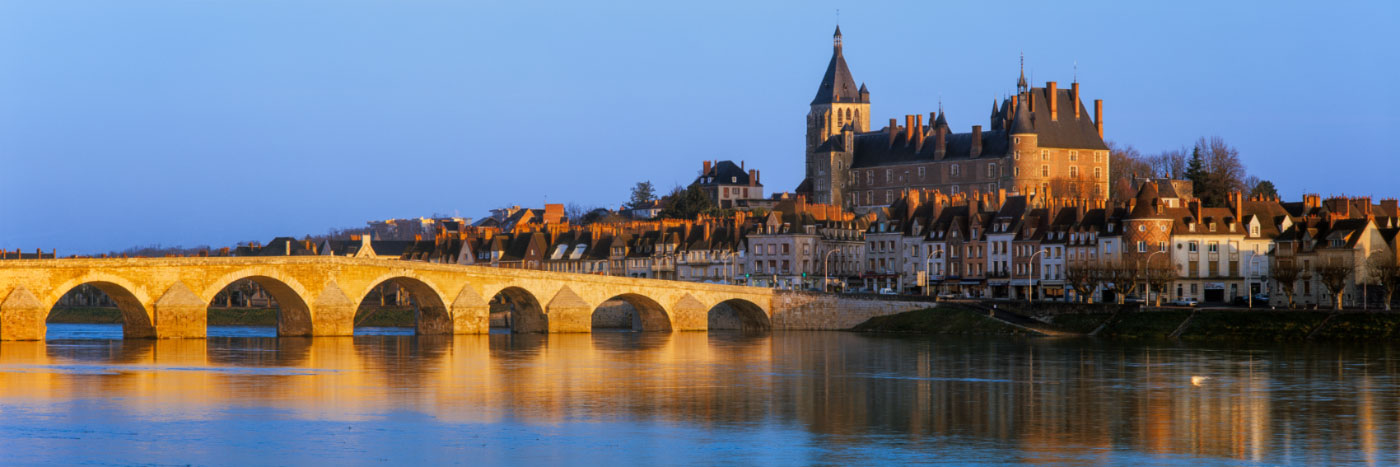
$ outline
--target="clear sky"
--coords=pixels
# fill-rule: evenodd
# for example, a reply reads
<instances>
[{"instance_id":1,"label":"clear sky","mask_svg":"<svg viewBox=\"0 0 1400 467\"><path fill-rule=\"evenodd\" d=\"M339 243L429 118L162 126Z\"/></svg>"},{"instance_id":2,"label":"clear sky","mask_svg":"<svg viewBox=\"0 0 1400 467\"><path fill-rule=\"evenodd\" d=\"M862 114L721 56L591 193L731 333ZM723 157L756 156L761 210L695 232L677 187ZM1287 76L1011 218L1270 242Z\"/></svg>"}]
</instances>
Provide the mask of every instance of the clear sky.
<instances>
[{"instance_id":1,"label":"clear sky","mask_svg":"<svg viewBox=\"0 0 1400 467\"><path fill-rule=\"evenodd\" d=\"M573 2L170 0L0 0L0 248L57 248L60 254L93 253L146 244L218 246L358 226L371 219L452 214L478 218L494 207L564 202L616 207L637 180L653 180L662 190L691 181L705 159L734 159L760 170L768 192L793 190L802 177L804 117L829 57L838 7L848 64L872 92L873 126L893 117L936 110L940 97L956 132L986 122L991 100L1013 90L1021 51L1033 83L1072 81L1075 62L1086 99L1105 99L1105 137L1150 153L1185 146L1200 136L1219 135L1238 148L1250 172L1275 182L1286 199L1308 192L1400 196L1397 104L1400 100L1400 2L838 2Z\"/></svg>"}]
</instances>

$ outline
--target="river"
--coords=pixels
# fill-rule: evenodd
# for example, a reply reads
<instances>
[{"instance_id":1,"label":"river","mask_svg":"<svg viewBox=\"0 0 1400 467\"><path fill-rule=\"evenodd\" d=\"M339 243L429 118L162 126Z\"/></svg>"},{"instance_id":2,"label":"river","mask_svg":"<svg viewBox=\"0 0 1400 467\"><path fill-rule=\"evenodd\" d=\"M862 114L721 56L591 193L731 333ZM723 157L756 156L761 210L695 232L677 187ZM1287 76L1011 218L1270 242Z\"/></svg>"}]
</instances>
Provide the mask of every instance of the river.
<instances>
[{"instance_id":1,"label":"river","mask_svg":"<svg viewBox=\"0 0 1400 467\"><path fill-rule=\"evenodd\" d=\"M1400 348L1392 345L1118 343L1093 340L879 336L838 332L782 332L770 334L597 332L592 334L414 337L396 329L376 329L351 338L273 338L270 328L210 328L210 339L122 341L118 325L52 325L46 342L0 342L0 463L245 465L250 464L762 464L785 465L933 462L968 464L1014 463L1183 465L1256 463L1397 464L1400 445Z\"/></svg>"}]
</instances>

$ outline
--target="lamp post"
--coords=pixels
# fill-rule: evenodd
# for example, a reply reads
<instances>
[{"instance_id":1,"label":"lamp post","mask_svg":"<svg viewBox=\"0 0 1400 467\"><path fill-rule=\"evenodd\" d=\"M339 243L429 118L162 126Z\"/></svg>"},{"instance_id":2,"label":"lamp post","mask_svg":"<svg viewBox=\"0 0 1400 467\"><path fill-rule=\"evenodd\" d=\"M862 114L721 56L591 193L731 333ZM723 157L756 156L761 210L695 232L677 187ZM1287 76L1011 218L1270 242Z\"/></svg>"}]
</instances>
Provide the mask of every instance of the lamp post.
<instances>
[{"instance_id":1,"label":"lamp post","mask_svg":"<svg viewBox=\"0 0 1400 467\"><path fill-rule=\"evenodd\" d=\"M838 249L832 249L827 251L824 255L823 264L823 292L829 292L828 288L829 280L829 258L832 253L839 251Z\"/></svg>"},{"instance_id":2,"label":"lamp post","mask_svg":"<svg viewBox=\"0 0 1400 467\"><path fill-rule=\"evenodd\" d=\"M1151 295L1151 284L1147 277L1147 271L1149 262L1154 256L1166 252L1160 249L1159 250L1150 254L1143 263L1142 272L1143 270L1143 279L1146 291L1143 301L1144 305L1147 303ZM1159 301L1156 305L1160 305Z\"/></svg>"},{"instance_id":3,"label":"lamp post","mask_svg":"<svg viewBox=\"0 0 1400 467\"><path fill-rule=\"evenodd\" d=\"M930 251L926 258L925 271L924 269L925 279L924 287L925 291L925 296L929 296L931 287L931 260L936 257L941 257L942 249Z\"/></svg>"},{"instance_id":4,"label":"lamp post","mask_svg":"<svg viewBox=\"0 0 1400 467\"><path fill-rule=\"evenodd\" d=\"M1251 271L1257 278L1258 274L1258 270L1255 265L1255 262L1261 258L1256 254L1251 254L1249 263ZM1253 307L1253 295L1252 289L1247 288L1246 292L1249 297L1248 300L1248 306L1251 310ZM1261 280L1261 290L1263 289L1262 282ZM1249 285L1247 281L1247 286Z\"/></svg>"},{"instance_id":5,"label":"lamp post","mask_svg":"<svg viewBox=\"0 0 1400 467\"><path fill-rule=\"evenodd\" d=\"M1033 267L1033 262L1036 257L1045 251L1038 247L1035 253L1031 255L1028 261L1028 278L1026 298L1028 304L1030 304L1033 293L1032 292L1032 285L1034 280Z\"/></svg>"}]
</instances>

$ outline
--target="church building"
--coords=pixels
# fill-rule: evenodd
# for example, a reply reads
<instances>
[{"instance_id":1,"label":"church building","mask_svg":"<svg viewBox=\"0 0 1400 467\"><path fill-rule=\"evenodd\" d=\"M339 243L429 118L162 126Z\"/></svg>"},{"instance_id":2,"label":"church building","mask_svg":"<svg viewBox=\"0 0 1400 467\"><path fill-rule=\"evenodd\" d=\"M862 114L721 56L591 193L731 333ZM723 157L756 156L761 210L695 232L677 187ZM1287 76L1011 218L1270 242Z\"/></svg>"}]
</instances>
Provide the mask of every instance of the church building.
<instances>
[{"instance_id":1,"label":"church building","mask_svg":"<svg viewBox=\"0 0 1400 467\"><path fill-rule=\"evenodd\" d=\"M1108 195L1109 153L1102 134L1102 100L1095 100L1092 119L1081 98L1081 88L1076 79L1067 90L1050 81L1043 87L1028 86L1023 67L1013 96L993 103L986 127L973 124L968 132L953 132L941 107L925 121L922 115L905 115L903 123L892 117L885 128L871 131L870 92L863 83L858 86L843 56L841 31L836 28L833 54L807 116L806 177L796 191L815 202L838 205L855 210L884 206L899 198L902 191L913 189L938 190L945 194L999 192L1101 200Z\"/></svg>"}]
</instances>

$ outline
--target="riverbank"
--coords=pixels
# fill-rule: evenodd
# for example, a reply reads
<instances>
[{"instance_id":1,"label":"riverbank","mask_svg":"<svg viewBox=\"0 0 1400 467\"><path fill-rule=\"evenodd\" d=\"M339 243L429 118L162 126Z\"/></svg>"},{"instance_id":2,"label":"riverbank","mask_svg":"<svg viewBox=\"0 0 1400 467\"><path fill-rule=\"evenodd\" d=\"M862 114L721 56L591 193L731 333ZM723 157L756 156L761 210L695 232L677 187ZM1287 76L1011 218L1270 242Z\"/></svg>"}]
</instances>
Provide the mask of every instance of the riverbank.
<instances>
[{"instance_id":1,"label":"riverbank","mask_svg":"<svg viewBox=\"0 0 1400 467\"><path fill-rule=\"evenodd\" d=\"M852 330L867 332L994 335L1078 335L1120 340L1261 340L1284 341L1321 340L1361 340L1378 341L1400 338L1400 313L1372 312L1343 312L1286 310L1172 309L1140 309L1134 306L1056 304L1052 310L1037 309L1035 315L1010 304L998 304L998 313L1016 313L1038 324L1030 328L992 317L987 305L954 303L931 309L919 310L868 320Z\"/></svg>"},{"instance_id":2,"label":"riverbank","mask_svg":"<svg viewBox=\"0 0 1400 467\"><path fill-rule=\"evenodd\" d=\"M277 326L277 310L262 308L209 308L208 313L208 325L221 326ZM93 307L65 307L53 309L46 321L49 323L96 324L122 324L121 312L115 308ZM383 327L413 327L415 323L413 309L406 307L384 307L368 310L356 315L356 326Z\"/></svg>"}]
</instances>

